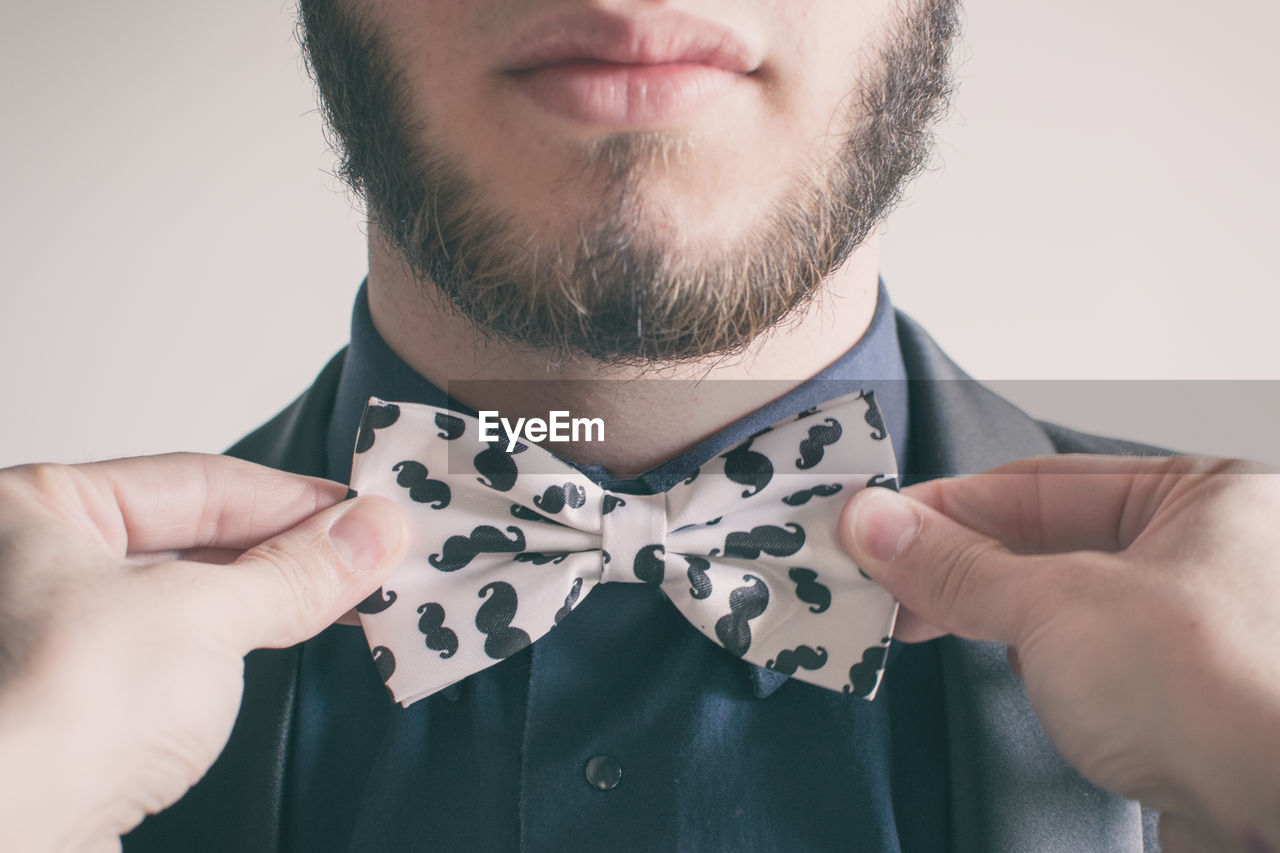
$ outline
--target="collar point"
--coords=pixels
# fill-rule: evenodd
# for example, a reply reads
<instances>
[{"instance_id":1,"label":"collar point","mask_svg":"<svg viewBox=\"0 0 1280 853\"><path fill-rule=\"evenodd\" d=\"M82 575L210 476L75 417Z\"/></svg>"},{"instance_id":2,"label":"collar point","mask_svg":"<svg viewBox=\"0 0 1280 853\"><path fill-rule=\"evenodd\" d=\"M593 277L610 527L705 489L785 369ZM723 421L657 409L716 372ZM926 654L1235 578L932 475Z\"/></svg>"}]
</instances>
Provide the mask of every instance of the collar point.
<instances>
[{"instance_id":1,"label":"collar point","mask_svg":"<svg viewBox=\"0 0 1280 853\"><path fill-rule=\"evenodd\" d=\"M780 672L744 662L744 665L748 667L748 674L754 696L758 699L765 699L772 695L782 684L789 680L789 676Z\"/></svg>"}]
</instances>

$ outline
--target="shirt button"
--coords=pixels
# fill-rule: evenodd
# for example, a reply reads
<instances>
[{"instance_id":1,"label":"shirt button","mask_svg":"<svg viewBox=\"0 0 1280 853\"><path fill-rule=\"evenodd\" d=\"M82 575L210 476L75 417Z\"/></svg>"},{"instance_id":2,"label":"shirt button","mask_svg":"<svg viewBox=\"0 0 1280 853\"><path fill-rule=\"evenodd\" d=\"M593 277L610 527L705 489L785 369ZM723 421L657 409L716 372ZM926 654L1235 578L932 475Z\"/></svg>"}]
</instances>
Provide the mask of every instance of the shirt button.
<instances>
[{"instance_id":1,"label":"shirt button","mask_svg":"<svg viewBox=\"0 0 1280 853\"><path fill-rule=\"evenodd\" d=\"M605 791L615 788L619 783L622 777L622 768L617 759L608 755L598 755L589 759L585 766L585 774L589 783L598 790Z\"/></svg>"}]
</instances>

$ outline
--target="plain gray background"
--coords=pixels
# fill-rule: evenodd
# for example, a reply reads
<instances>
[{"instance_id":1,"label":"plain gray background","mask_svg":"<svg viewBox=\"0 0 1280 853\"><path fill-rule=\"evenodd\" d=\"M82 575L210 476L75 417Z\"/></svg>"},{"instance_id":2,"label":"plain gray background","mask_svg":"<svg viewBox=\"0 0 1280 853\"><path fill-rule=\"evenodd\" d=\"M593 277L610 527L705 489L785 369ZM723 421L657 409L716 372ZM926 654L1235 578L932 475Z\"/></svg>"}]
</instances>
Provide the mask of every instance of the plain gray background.
<instances>
[{"instance_id":1,"label":"plain gray background","mask_svg":"<svg viewBox=\"0 0 1280 853\"><path fill-rule=\"evenodd\" d=\"M1180 447L1280 461L1280 382L1192 382L1168 380L1280 380L1278 229L1276 32L1280 32L1280 3L1230 0L1213 5L1145 0L1081 0L1072 4L976 0L967 4L965 37L957 55L960 90L934 162L884 228L882 269L897 305L917 317L971 374L994 381L1032 412L1081 427ZM0 304L0 465L39 460L74 461L177 449L218 451L298 394L346 337L351 300L364 272L363 218L336 178L294 40L292 6L231 0L216 4L64 2L10 8L0 39L0 147L7 169L0 205L5 286ZM1165 380L1135 383L1048 380Z\"/></svg>"}]
</instances>

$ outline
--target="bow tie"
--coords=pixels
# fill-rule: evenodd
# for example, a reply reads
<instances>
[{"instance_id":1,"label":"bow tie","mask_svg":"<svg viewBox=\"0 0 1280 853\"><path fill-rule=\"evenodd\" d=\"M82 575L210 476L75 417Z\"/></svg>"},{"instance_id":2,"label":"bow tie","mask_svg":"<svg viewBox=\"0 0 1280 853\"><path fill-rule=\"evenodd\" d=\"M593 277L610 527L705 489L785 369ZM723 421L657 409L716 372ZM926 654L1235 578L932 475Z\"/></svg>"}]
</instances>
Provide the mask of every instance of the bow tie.
<instances>
[{"instance_id":1,"label":"bow tie","mask_svg":"<svg viewBox=\"0 0 1280 853\"><path fill-rule=\"evenodd\" d=\"M356 607L379 672L395 700L406 706L524 649L567 617L597 583L650 583L660 587L694 627L736 657L829 689L873 699L880 680L897 609L896 602L857 568L841 546L837 525L842 506L854 491L869 486L897 487L895 458L872 392L843 396L755 434L714 458L663 494L611 493L537 444L486 439L476 419L448 409L370 400L358 431L350 486L359 494L379 494L399 503L411 528L408 557L386 584Z\"/></svg>"}]
</instances>

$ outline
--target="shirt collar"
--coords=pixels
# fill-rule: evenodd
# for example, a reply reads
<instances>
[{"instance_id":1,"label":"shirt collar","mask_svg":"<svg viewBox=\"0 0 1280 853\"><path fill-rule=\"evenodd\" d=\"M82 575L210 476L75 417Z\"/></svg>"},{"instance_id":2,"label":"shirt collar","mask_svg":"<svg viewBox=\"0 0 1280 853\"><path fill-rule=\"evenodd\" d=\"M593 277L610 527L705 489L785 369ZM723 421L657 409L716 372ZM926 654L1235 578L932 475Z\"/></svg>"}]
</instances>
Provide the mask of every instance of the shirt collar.
<instances>
[{"instance_id":1,"label":"shirt collar","mask_svg":"<svg viewBox=\"0 0 1280 853\"><path fill-rule=\"evenodd\" d=\"M899 471L905 468L909 422L906 370L899 343L893 310L883 281L879 283L876 308L867 330L853 346L828 367L780 397L737 420L696 445L634 479L618 479L601 466L575 465L581 472L603 487L618 492L655 493L667 490L710 459L762 429L833 398L856 391L874 391L893 443ZM366 281L356 296L352 319L350 344L343 364L327 439L328 477L341 482L349 482L355 436L366 403L372 395L385 400L432 405L475 414L411 368L390 347L375 328L369 310ZM783 674L749 665L753 691L762 698L770 694L788 678Z\"/></svg>"}]
</instances>

